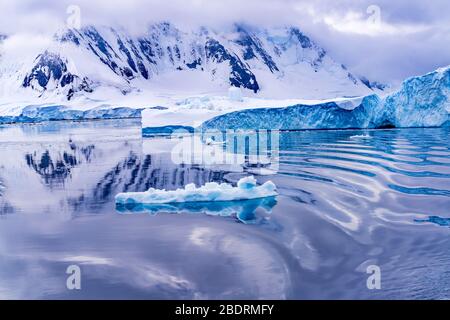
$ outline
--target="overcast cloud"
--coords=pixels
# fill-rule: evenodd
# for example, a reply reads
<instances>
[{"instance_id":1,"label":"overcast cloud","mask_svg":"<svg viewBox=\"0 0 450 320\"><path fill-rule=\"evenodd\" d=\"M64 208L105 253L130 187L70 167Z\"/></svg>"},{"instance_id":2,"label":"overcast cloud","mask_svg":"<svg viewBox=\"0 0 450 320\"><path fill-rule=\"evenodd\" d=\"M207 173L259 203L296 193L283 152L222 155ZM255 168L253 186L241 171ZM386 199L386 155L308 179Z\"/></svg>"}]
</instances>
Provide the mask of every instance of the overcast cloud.
<instances>
[{"instance_id":1,"label":"overcast cloud","mask_svg":"<svg viewBox=\"0 0 450 320\"><path fill-rule=\"evenodd\" d=\"M339 62L346 64L353 72L373 79L390 82L396 82L406 77L427 72L441 66L450 64L450 0L343 0L337 1L327 0L304 1L300 0L131 0L113 3L107 0L59 0L0 0L0 34L29 33L51 33L64 25L68 17L67 8L71 5L78 5L81 10L81 24L121 25L136 33L142 32L148 23L165 20L171 21L183 27L205 25L220 28L226 27L235 22L244 22L266 27L290 24L298 26L315 41L324 48Z\"/></svg>"}]
</instances>

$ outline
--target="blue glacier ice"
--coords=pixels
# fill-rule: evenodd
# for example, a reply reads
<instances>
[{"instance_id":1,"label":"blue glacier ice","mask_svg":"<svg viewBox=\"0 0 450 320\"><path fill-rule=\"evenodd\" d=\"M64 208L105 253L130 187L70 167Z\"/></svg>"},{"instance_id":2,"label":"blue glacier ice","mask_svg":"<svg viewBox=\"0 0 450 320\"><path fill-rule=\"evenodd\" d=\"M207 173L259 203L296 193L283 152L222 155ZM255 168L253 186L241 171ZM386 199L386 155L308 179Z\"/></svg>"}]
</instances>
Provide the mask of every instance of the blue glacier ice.
<instances>
[{"instance_id":1,"label":"blue glacier ice","mask_svg":"<svg viewBox=\"0 0 450 320\"><path fill-rule=\"evenodd\" d=\"M270 181L265 182L262 186L258 186L255 178L251 176L240 179L235 188L231 184L223 183L219 184L214 182L207 183L203 186L197 188L194 184L187 184L184 189L171 190L169 191L151 188L145 192L135 192L121 193L117 194L115 198L116 204L136 204L138 203L155 205L160 204L185 203L190 202L204 202L227 201L236 201L256 199L271 197L278 195L275 184Z\"/></svg>"},{"instance_id":2,"label":"blue glacier ice","mask_svg":"<svg viewBox=\"0 0 450 320\"><path fill-rule=\"evenodd\" d=\"M241 110L220 115L206 121L201 125L202 129L217 129L221 130L234 129L273 129L285 130L308 129L328 129L410 127L437 127L449 124L450 102L450 66L421 76L410 78L404 81L399 91L384 97L373 94L365 97L353 108L343 107L341 102L329 102L313 105L300 104L281 108L262 108Z\"/></svg>"},{"instance_id":3,"label":"blue glacier ice","mask_svg":"<svg viewBox=\"0 0 450 320\"><path fill-rule=\"evenodd\" d=\"M86 120L109 119L136 118L140 118L142 109L137 109L125 107L100 107L87 110L80 110L72 109L66 106L60 105L52 105L48 106L28 106L24 107L19 115L13 115L0 116L0 124L13 123L36 123L45 121L66 120Z\"/></svg>"}]
</instances>

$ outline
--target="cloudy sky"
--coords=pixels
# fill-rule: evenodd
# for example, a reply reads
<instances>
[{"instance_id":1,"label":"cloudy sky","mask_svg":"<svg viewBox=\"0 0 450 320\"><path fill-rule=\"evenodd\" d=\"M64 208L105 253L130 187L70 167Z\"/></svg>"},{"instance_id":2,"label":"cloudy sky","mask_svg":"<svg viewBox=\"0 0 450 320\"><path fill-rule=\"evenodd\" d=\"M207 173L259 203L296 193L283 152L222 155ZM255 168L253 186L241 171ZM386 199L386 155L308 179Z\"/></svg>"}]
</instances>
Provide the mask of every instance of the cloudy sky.
<instances>
[{"instance_id":1,"label":"cloudy sky","mask_svg":"<svg viewBox=\"0 0 450 320\"><path fill-rule=\"evenodd\" d=\"M339 62L346 64L353 72L377 80L388 82L397 82L406 77L427 72L441 66L450 64L450 0L339 0L249 0L245 1L239 0L130 0L112 5L110 0L0 0L0 33L10 34L17 33L50 33L65 24L71 12L72 5L79 6L82 25L91 24L121 25L134 32L139 32L150 22L168 20L180 25L190 26L207 25L221 29L234 22L243 22L268 27L288 24L297 25L316 42L323 47Z\"/></svg>"}]
</instances>

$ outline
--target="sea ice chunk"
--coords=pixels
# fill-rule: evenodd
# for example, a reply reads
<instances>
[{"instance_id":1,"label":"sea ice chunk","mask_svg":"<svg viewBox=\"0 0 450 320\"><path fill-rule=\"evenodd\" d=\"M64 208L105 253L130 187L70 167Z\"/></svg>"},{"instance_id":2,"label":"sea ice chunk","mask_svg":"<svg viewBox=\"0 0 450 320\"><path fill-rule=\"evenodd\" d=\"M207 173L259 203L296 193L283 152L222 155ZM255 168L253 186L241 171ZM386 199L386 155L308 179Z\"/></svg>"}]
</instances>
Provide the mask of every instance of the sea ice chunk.
<instances>
[{"instance_id":1,"label":"sea ice chunk","mask_svg":"<svg viewBox=\"0 0 450 320\"><path fill-rule=\"evenodd\" d=\"M262 185L258 187L256 180L252 175L239 180L237 188L224 182L220 184L213 182L207 183L203 186L197 188L194 184L187 184L184 189L180 189L169 191L151 188L145 192L134 192L117 194L115 198L116 204L131 204L135 203L156 204L178 203L191 202L234 201L256 199L260 198L271 197L278 195L275 184L269 180Z\"/></svg>"},{"instance_id":2,"label":"sea ice chunk","mask_svg":"<svg viewBox=\"0 0 450 320\"><path fill-rule=\"evenodd\" d=\"M373 137L367 134L363 134L361 135L356 135L350 136L350 139L370 139Z\"/></svg>"}]
</instances>

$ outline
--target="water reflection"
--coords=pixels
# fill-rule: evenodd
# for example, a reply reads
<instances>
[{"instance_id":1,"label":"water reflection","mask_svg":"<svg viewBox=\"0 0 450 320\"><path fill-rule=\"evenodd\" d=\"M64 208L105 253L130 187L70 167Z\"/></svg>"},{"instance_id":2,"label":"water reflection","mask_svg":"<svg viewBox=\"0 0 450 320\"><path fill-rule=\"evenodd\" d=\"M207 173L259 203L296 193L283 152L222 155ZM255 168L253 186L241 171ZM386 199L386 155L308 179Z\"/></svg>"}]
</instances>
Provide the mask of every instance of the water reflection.
<instances>
[{"instance_id":1,"label":"water reflection","mask_svg":"<svg viewBox=\"0 0 450 320\"><path fill-rule=\"evenodd\" d=\"M448 208L450 204L450 129L310 131L280 133L277 170L264 171L266 163L250 164L246 155L239 165L223 165L201 162L173 163L171 152L179 141L162 137L142 140L139 121L64 122L21 126L3 126L0 130L0 298L107 298L276 299L293 298L370 299L411 298L450 299ZM234 183L248 174L254 174L260 184L270 179L275 183L280 194L273 203L270 199L232 203L181 204L167 207L134 206L115 209L114 195L121 192L140 192L153 188L173 190L191 183L200 186L212 181ZM76 292L66 290L66 269L69 264L81 265L83 275L83 290ZM383 290L366 290L366 265L377 264L382 268ZM424 227L425 222L445 227Z\"/></svg>"},{"instance_id":2,"label":"water reflection","mask_svg":"<svg viewBox=\"0 0 450 320\"><path fill-rule=\"evenodd\" d=\"M27 153L25 157L27 165L40 175L44 181L45 184L52 186L56 184L61 184L65 182L71 174L71 170L78 165L84 162L90 163L93 151L95 148L94 144L79 148L80 154L77 154L77 146L69 139L70 151L63 151L62 154L57 159L53 159L49 150L45 150L42 154L37 154L37 152L31 153Z\"/></svg>"},{"instance_id":3,"label":"water reflection","mask_svg":"<svg viewBox=\"0 0 450 320\"><path fill-rule=\"evenodd\" d=\"M116 209L120 214L139 213L147 213L153 215L160 213L188 213L195 214L202 213L213 216L234 217L245 224L260 224L267 220L267 214L270 213L277 202L274 196L264 198L241 201L225 201L203 202L189 202L179 203L157 204L139 204L135 203L123 204L116 204Z\"/></svg>"},{"instance_id":4,"label":"water reflection","mask_svg":"<svg viewBox=\"0 0 450 320\"><path fill-rule=\"evenodd\" d=\"M117 123L113 121L85 123L55 123L4 127L0 132L0 152L7 152L8 156L0 158L0 204L3 208L2 213L13 212L15 207L19 207L21 211L35 212L39 208L50 211L61 211L70 216L79 215L108 205L117 193L133 191L145 191L152 187L162 189L178 189L189 183L202 185L210 181L224 181L224 172L219 169L215 170L202 167L196 164L177 166L170 160L170 150L162 154L144 154L140 134L139 123L134 120L124 121ZM9 201L2 198L2 189L7 190ZM34 198L36 202L23 203L23 199Z\"/></svg>"}]
</instances>

